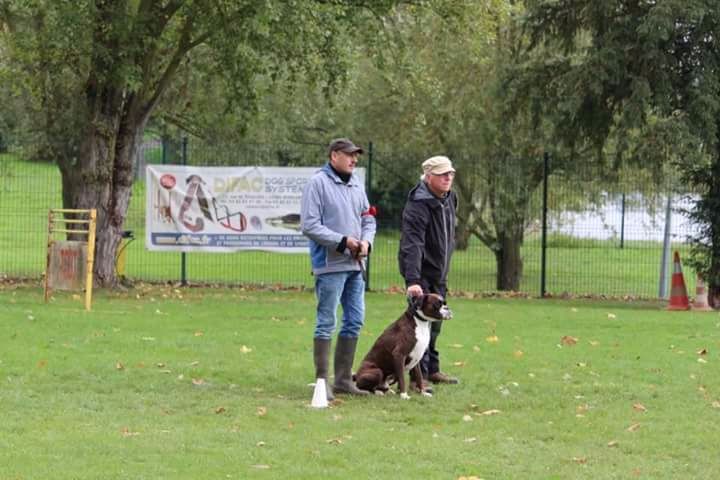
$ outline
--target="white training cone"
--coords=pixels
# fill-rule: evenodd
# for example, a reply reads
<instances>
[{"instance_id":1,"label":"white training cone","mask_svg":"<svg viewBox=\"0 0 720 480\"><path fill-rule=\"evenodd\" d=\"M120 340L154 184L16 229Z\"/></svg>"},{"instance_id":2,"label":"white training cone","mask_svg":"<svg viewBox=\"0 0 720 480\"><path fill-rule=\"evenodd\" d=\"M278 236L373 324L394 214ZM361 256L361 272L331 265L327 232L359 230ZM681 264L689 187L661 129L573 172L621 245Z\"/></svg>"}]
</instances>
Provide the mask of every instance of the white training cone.
<instances>
[{"instance_id":1,"label":"white training cone","mask_svg":"<svg viewBox=\"0 0 720 480\"><path fill-rule=\"evenodd\" d=\"M328 407L327 393L326 388L327 390L326 382L324 378L317 378L316 381L312 400L311 405L314 408L324 408Z\"/></svg>"}]
</instances>

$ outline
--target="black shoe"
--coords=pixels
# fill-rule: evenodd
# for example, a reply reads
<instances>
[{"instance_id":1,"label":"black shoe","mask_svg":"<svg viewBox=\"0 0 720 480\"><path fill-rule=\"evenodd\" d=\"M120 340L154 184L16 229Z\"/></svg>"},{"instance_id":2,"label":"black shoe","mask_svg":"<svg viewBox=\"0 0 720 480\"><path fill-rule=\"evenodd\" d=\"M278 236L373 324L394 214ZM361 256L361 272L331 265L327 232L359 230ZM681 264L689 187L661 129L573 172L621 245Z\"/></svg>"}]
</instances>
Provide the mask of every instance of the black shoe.
<instances>
[{"instance_id":1,"label":"black shoe","mask_svg":"<svg viewBox=\"0 0 720 480\"><path fill-rule=\"evenodd\" d=\"M428 379L433 383L438 384L458 384L459 382L458 378L448 376L448 375L439 371L429 375Z\"/></svg>"}]
</instances>

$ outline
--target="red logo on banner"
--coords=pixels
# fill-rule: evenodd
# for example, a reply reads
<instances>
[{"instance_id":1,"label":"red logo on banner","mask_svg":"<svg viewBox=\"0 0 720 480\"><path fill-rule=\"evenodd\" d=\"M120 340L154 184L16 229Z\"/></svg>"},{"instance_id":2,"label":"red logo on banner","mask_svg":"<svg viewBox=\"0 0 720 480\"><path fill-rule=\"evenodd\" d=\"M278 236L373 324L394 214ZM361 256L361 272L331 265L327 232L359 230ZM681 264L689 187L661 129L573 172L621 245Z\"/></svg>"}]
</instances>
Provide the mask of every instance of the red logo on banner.
<instances>
[{"instance_id":1,"label":"red logo on banner","mask_svg":"<svg viewBox=\"0 0 720 480\"><path fill-rule=\"evenodd\" d=\"M174 176L170 174L165 174L161 176L160 181L160 185L164 188L169 190L173 188L176 184L176 180Z\"/></svg>"}]
</instances>

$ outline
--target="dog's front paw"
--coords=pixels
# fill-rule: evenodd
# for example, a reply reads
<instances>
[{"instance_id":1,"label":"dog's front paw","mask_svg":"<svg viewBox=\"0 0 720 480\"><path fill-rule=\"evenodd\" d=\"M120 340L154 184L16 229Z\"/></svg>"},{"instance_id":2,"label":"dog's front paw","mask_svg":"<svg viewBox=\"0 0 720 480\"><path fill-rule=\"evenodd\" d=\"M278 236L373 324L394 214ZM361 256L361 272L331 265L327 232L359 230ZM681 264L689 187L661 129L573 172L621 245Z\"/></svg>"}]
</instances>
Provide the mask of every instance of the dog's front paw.
<instances>
[{"instance_id":1,"label":"dog's front paw","mask_svg":"<svg viewBox=\"0 0 720 480\"><path fill-rule=\"evenodd\" d=\"M410 398L410 397L406 392L402 392L400 395L400 398L405 400L409 400Z\"/></svg>"},{"instance_id":2,"label":"dog's front paw","mask_svg":"<svg viewBox=\"0 0 720 480\"><path fill-rule=\"evenodd\" d=\"M432 393L424 390L423 392L422 390L422 395L426 397L432 397L433 395Z\"/></svg>"}]
</instances>

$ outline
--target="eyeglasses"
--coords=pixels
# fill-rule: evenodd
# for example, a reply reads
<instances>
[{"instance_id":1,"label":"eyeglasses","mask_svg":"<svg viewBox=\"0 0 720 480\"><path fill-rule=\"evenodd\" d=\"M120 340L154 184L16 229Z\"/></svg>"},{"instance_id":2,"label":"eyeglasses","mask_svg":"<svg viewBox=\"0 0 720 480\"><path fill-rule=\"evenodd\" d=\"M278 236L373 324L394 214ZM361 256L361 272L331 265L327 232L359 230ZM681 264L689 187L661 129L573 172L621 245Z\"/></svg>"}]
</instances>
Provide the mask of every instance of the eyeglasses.
<instances>
[{"instance_id":1,"label":"eyeglasses","mask_svg":"<svg viewBox=\"0 0 720 480\"><path fill-rule=\"evenodd\" d=\"M432 174L433 176L444 177L454 178L455 174L455 172L444 172L446 173L438 174Z\"/></svg>"}]
</instances>

